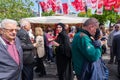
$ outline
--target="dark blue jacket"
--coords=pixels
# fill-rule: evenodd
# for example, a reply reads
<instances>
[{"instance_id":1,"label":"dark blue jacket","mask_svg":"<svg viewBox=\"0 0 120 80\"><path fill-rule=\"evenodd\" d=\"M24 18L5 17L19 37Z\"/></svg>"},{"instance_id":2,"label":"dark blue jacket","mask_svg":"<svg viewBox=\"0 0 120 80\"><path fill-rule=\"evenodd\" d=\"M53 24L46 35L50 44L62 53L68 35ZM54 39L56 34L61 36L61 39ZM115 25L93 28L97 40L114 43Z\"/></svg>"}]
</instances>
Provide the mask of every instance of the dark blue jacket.
<instances>
[{"instance_id":1,"label":"dark blue jacket","mask_svg":"<svg viewBox=\"0 0 120 80\"><path fill-rule=\"evenodd\" d=\"M0 36L0 80L18 80L18 79L21 74L22 69L23 65L22 66L23 62L22 59L23 53L20 42L20 41L17 37L15 40L16 47L19 54L20 61L20 65L19 66L13 58L12 58L7 50L7 46L4 42Z\"/></svg>"},{"instance_id":2,"label":"dark blue jacket","mask_svg":"<svg viewBox=\"0 0 120 80\"><path fill-rule=\"evenodd\" d=\"M116 56L117 60L120 60L120 34L116 35L113 37L113 43L112 41L113 48L113 52Z\"/></svg>"}]
</instances>

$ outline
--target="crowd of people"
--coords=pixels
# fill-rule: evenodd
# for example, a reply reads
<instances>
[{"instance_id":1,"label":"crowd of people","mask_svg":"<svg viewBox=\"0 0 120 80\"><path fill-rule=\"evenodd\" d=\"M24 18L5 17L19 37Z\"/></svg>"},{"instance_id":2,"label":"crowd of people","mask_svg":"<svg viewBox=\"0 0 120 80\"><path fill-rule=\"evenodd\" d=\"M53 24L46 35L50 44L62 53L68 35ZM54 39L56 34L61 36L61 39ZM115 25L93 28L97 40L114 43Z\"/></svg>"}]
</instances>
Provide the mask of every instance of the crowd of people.
<instances>
[{"instance_id":1,"label":"crowd of people","mask_svg":"<svg viewBox=\"0 0 120 80\"><path fill-rule=\"evenodd\" d=\"M34 72L39 73L39 77L43 77L43 76L47 75L46 70L46 68L43 61L47 61L49 63L55 63L57 67L57 71L58 79L61 80L73 80L74 74L76 75L78 80L108 80L109 76L109 71L104 62L102 59L102 55L106 53L107 47L110 47L110 61L107 63L111 64L114 63L118 64L118 72L120 76L120 53L120 47L119 43L120 37L120 23L115 23L117 24L113 25L114 29L109 33L108 32L105 28L103 24L99 24L98 20L94 18L90 18L84 22L82 27L81 28L77 28L76 26L69 27L68 25L61 23L56 24L55 30L50 27L46 27L48 28L44 31L40 26L34 28L34 35L32 31L30 22L26 20L22 19L19 22L19 27L17 21L10 19L5 19L1 21L0 26L0 80L33 80L34 76ZM68 33L68 27L70 31Z\"/></svg>"}]
</instances>

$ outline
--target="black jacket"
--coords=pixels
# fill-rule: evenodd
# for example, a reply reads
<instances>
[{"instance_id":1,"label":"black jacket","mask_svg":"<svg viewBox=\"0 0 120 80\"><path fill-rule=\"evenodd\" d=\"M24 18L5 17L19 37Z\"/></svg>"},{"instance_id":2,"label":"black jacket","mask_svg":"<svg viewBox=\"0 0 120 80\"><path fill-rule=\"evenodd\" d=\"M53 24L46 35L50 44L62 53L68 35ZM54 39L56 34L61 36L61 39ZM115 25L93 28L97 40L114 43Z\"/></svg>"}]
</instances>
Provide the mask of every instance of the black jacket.
<instances>
[{"instance_id":1,"label":"black jacket","mask_svg":"<svg viewBox=\"0 0 120 80\"><path fill-rule=\"evenodd\" d=\"M25 29L20 29L17 34L17 35L21 41L21 43L23 51L23 64L29 64L33 63L34 59L33 52L34 47L27 32L28 31L23 30Z\"/></svg>"},{"instance_id":2,"label":"black jacket","mask_svg":"<svg viewBox=\"0 0 120 80\"><path fill-rule=\"evenodd\" d=\"M60 44L60 46L56 47L56 53L59 54L63 54L67 56L67 57L71 57L71 47L68 35L67 34L65 31L63 31L60 33L59 34L57 38L56 42Z\"/></svg>"},{"instance_id":3,"label":"black jacket","mask_svg":"<svg viewBox=\"0 0 120 80\"><path fill-rule=\"evenodd\" d=\"M114 36L112 44L113 46L113 52L116 56L117 60L120 60L120 34L119 34L115 36Z\"/></svg>"}]
</instances>

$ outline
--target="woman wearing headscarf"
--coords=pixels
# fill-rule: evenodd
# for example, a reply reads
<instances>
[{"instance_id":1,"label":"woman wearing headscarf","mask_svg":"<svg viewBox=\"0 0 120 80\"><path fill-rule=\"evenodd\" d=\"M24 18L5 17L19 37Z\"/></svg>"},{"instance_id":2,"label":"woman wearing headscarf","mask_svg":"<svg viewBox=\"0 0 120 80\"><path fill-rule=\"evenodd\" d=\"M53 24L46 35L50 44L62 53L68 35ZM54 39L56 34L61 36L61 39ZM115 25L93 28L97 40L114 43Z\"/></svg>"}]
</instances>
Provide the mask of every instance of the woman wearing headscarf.
<instances>
[{"instance_id":1,"label":"woman wearing headscarf","mask_svg":"<svg viewBox=\"0 0 120 80\"><path fill-rule=\"evenodd\" d=\"M73 80L72 72L71 59L71 48L69 38L65 30L65 25L61 23L58 23L56 29L58 31L58 35L56 41L58 44L57 43L55 51L56 53L56 59L57 69L59 80Z\"/></svg>"}]
</instances>

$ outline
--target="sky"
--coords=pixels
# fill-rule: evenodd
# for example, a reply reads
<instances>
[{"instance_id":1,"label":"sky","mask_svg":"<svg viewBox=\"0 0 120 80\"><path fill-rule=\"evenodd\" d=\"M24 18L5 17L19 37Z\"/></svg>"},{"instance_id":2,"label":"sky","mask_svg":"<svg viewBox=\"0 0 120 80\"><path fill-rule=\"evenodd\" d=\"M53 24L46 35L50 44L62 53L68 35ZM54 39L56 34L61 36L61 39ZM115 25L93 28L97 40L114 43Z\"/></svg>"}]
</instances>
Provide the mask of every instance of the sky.
<instances>
[{"instance_id":1,"label":"sky","mask_svg":"<svg viewBox=\"0 0 120 80\"><path fill-rule=\"evenodd\" d=\"M32 8L33 11L38 12L38 2L37 4L36 0L30 0L33 1L34 5ZM75 8L74 10L73 6L69 6L69 7L71 11L76 13ZM67 3L68 1L69 0L62 0L62 3ZM41 7L39 5L40 9L41 11ZM40 1L44 1L42 0L37 0ZM74 1L75 0L71 0L69 1Z\"/></svg>"}]
</instances>

